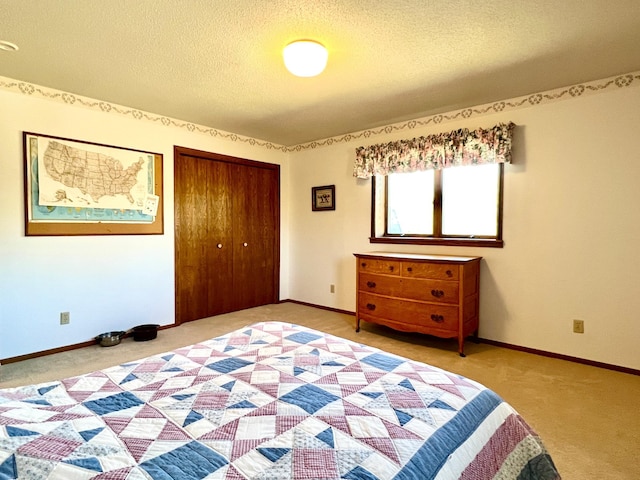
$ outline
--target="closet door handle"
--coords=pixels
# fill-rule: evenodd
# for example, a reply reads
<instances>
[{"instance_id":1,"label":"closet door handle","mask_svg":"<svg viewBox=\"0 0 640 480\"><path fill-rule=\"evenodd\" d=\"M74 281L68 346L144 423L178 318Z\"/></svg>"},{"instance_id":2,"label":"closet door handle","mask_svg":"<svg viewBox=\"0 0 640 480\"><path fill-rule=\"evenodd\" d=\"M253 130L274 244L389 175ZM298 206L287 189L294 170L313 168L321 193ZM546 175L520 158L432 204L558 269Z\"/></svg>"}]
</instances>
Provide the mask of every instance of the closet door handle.
<instances>
[{"instance_id":1,"label":"closet door handle","mask_svg":"<svg viewBox=\"0 0 640 480\"><path fill-rule=\"evenodd\" d=\"M247 247L248 245L247 241L246 243L245 241L243 244L244 247Z\"/></svg>"},{"instance_id":2,"label":"closet door handle","mask_svg":"<svg viewBox=\"0 0 640 480\"><path fill-rule=\"evenodd\" d=\"M376 287L376 283L372 281L368 281L367 284L368 287L370 288L374 288Z\"/></svg>"},{"instance_id":3,"label":"closet door handle","mask_svg":"<svg viewBox=\"0 0 640 480\"><path fill-rule=\"evenodd\" d=\"M220 243L218 243L217 246L218 249L220 249L224 246Z\"/></svg>"}]
</instances>

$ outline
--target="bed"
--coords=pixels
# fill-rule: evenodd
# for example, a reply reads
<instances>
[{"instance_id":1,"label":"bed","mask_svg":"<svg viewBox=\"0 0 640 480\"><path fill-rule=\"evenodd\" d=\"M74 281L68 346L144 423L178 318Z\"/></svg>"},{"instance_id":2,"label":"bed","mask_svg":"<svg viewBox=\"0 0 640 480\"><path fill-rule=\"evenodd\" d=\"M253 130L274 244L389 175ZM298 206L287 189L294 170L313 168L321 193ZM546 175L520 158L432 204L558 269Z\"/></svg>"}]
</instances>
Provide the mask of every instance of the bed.
<instances>
[{"instance_id":1,"label":"bed","mask_svg":"<svg viewBox=\"0 0 640 480\"><path fill-rule=\"evenodd\" d=\"M226 479L232 480L336 479L360 480L391 479L494 479L549 480L561 478L540 439L514 409L491 390L465 377L302 326L273 321L254 324L223 336L155 356L60 381L0 390L0 479L116 479L129 480Z\"/></svg>"}]
</instances>

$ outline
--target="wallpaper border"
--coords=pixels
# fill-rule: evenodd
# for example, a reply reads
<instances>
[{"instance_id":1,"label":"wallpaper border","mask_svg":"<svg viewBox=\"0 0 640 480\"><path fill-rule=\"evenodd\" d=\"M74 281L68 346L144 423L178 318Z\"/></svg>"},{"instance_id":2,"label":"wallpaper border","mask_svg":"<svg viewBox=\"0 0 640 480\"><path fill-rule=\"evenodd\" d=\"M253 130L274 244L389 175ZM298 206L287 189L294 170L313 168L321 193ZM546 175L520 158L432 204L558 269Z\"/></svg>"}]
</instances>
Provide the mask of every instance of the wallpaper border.
<instances>
[{"instance_id":1,"label":"wallpaper border","mask_svg":"<svg viewBox=\"0 0 640 480\"><path fill-rule=\"evenodd\" d=\"M59 102L69 105L77 106L158 124L168 127L178 128L234 142L239 142L272 150L279 150L286 153L296 152L383 135L405 130L409 131L421 127L446 123L464 118L465 119L576 98L605 91L640 85L640 72L633 72L602 79L532 94L461 109L445 113L432 115L410 120L290 146L286 146L180 120L74 94L60 91L0 76L0 88L12 92Z\"/></svg>"}]
</instances>

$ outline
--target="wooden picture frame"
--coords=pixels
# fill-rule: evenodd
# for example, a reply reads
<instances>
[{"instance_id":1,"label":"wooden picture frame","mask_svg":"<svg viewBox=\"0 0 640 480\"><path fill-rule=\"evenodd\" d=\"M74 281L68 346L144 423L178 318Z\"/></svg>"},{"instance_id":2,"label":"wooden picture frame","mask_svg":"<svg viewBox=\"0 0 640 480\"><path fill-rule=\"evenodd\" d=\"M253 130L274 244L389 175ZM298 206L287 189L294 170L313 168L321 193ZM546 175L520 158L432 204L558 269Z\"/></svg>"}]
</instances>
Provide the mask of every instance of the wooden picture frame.
<instances>
[{"instance_id":1,"label":"wooden picture frame","mask_svg":"<svg viewBox=\"0 0 640 480\"><path fill-rule=\"evenodd\" d=\"M328 185L324 186L312 187L312 211L335 210L335 185Z\"/></svg>"},{"instance_id":2,"label":"wooden picture frame","mask_svg":"<svg viewBox=\"0 0 640 480\"><path fill-rule=\"evenodd\" d=\"M164 234L163 212L163 155L155 153L23 131L23 144L25 176L25 236L114 235Z\"/></svg>"}]
</instances>

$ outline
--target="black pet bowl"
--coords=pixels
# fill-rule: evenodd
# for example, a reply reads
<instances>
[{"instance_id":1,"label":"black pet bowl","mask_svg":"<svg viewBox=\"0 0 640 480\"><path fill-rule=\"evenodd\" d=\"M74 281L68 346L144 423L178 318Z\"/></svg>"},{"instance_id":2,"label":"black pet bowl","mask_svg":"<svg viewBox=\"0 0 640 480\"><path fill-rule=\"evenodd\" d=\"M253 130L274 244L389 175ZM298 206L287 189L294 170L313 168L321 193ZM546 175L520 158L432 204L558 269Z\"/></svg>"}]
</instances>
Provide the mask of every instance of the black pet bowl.
<instances>
[{"instance_id":1,"label":"black pet bowl","mask_svg":"<svg viewBox=\"0 0 640 480\"><path fill-rule=\"evenodd\" d=\"M153 324L145 324L134 327L131 331L134 341L147 341L152 340L156 338L159 325Z\"/></svg>"}]
</instances>

